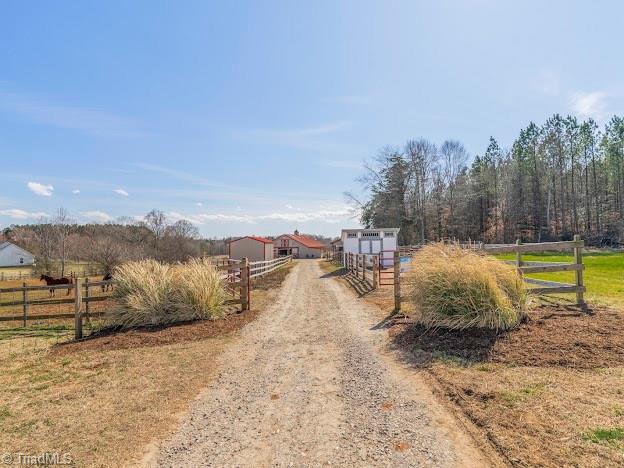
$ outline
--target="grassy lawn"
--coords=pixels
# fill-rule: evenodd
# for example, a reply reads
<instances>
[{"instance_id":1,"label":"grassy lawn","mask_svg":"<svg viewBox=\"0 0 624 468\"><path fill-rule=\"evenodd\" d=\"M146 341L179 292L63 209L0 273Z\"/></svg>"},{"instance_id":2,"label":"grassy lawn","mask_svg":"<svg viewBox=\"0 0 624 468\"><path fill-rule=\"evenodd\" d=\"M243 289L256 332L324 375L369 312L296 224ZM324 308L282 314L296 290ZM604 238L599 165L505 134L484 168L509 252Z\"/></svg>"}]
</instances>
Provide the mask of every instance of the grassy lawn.
<instances>
[{"instance_id":1,"label":"grassy lawn","mask_svg":"<svg viewBox=\"0 0 624 468\"><path fill-rule=\"evenodd\" d=\"M609 305L624 306L624 252L588 251L583 254L583 262L585 266L584 281L587 289L586 298L588 302ZM522 256L523 261L557 262L570 263L574 262L571 254L551 252L542 254L527 254ZM555 273L530 274L526 277L566 283L574 283L574 272L553 272ZM507 260L515 260L515 254L504 254L496 257ZM573 295L567 295L568 298L573 298Z\"/></svg>"}]
</instances>

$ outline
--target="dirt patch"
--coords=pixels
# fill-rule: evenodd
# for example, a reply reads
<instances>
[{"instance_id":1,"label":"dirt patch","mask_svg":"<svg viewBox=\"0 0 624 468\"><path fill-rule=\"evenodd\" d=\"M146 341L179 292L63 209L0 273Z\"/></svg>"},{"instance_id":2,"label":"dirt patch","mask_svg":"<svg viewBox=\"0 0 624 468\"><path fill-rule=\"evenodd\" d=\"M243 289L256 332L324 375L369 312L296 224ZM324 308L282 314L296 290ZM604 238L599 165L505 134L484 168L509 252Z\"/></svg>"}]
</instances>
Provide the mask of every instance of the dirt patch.
<instances>
[{"instance_id":1,"label":"dirt patch","mask_svg":"<svg viewBox=\"0 0 624 468\"><path fill-rule=\"evenodd\" d=\"M500 333L489 330L468 330L462 331L428 330L421 326L403 323L391 328L391 335L396 346L412 351L415 363L426 364L436 357L445 357L467 362L482 362L503 363L508 365L541 367L558 366L569 368L586 369L619 366L624 365L624 313L606 308L596 308L590 316L573 307L559 306L542 306L530 312L528 322L512 331Z\"/></svg>"},{"instance_id":2,"label":"dirt patch","mask_svg":"<svg viewBox=\"0 0 624 468\"><path fill-rule=\"evenodd\" d=\"M604 441L594 435L614 433L624 425L624 313L606 308L593 309L593 315L584 314L574 307L556 306L542 306L530 312L528 322L516 329L505 333L472 330L460 332L430 330L396 319L389 330L393 345L408 363L424 370L424 374L442 397L467 417L512 466L612 466L624 464L624 443L620 440Z\"/></svg>"}]
</instances>

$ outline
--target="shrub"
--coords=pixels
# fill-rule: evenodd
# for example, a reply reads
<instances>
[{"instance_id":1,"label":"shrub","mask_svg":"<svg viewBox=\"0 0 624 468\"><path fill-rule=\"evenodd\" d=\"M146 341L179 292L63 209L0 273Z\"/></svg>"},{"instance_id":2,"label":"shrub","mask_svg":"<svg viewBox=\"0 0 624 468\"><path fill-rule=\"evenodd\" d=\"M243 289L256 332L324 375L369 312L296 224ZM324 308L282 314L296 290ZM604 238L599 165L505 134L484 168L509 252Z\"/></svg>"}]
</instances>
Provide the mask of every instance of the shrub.
<instances>
[{"instance_id":1,"label":"shrub","mask_svg":"<svg viewBox=\"0 0 624 468\"><path fill-rule=\"evenodd\" d=\"M151 260L124 263L114 271L115 285L113 296L117 305L107 317L106 324L113 327L128 328L159 325L210 317L217 314L225 295L217 269L206 261L194 260L186 264L179 264L172 266Z\"/></svg>"},{"instance_id":2,"label":"shrub","mask_svg":"<svg viewBox=\"0 0 624 468\"><path fill-rule=\"evenodd\" d=\"M412 260L413 270L407 275L407 293L418 313L418 321L428 327L442 327L451 329L482 328L503 330L515 327L525 315L527 298L522 279L515 268L491 257L450 245L438 244L431 244L420 250Z\"/></svg>"}]
</instances>

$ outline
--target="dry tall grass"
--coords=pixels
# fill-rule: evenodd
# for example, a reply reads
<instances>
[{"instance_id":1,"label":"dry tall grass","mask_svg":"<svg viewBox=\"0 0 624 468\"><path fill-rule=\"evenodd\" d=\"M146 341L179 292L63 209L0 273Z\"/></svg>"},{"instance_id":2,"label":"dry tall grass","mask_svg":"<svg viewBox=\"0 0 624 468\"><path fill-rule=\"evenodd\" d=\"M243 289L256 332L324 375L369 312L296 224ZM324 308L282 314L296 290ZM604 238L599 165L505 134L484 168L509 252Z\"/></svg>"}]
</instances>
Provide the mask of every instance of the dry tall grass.
<instances>
[{"instance_id":1,"label":"dry tall grass","mask_svg":"<svg viewBox=\"0 0 624 468\"><path fill-rule=\"evenodd\" d=\"M193 259L186 263L177 265L173 270L174 284L174 293L172 298L177 312L185 320L204 319L211 318L219 314L221 305L225 299L226 295L219 272L207 259Z\"/></svg>"},{"instance_id":2,"label":"dry tall grass","mask_svg":"<svg viewBox=\"0 0 624 468\"><path fill-rule=\"evenodd\" d=\"M407 294L414 304L419 322L428 327L441 327L453 329L463 329L475 327L503 330L515 327L525 315L527 296L522 280L515 268L491 257L450 245L432 244L420 250L412 260L413 269L407 276Z\"/></svg>"},{"instance_id":3,"label":"dry tall grass","mask_svg":"<svg viewBox=\"0 0 624 468\"><path fill-rule=\"evenodd\" d=\"M118 267L114 273L115 285L113 296L117 305L107 316L105 322L106 326L125 328L160 325L197 319L209 318L218 314L225 295L217 269L206 260L193 260L188 263L171 266L152 260L145 260L136 262L128 262Z\"/></svg>"}]
</instances>

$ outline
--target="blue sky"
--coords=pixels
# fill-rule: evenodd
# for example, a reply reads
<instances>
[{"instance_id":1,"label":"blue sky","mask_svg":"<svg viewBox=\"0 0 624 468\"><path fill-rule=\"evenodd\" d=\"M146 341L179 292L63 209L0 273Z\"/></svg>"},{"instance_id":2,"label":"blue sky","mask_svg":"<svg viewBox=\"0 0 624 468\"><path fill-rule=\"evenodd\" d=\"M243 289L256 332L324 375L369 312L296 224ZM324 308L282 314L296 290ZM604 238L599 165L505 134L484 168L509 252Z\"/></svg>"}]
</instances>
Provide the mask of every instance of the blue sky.
<instances>
[{"instance_id":1,"label":"blue sky","mask_svg":"<svg viewBox=\"0 0 624 468\"><path fill-rule=\"evenodd\" d=\"M472 155L483 152L492 134L506 147L530 120L541 122L552 113L570 113L604 122L612 113L624 114L624 65L620 40L624 6L623 2L523 1L415 1L213 2L203 1L161 2L155 0L126 2L4 2L0 19L0 228L13 223L31 222L64 206L78 221L106 221L121 216L141 216L154 207L196 223L204 236L275 234L296 229L335 236L342 227L355 226L342 192L358 190L362 161L373 157L383 145L399 145L409 138L425 137L440 143L447 137L461 140Z\"/></svg>"}]
</instances>

